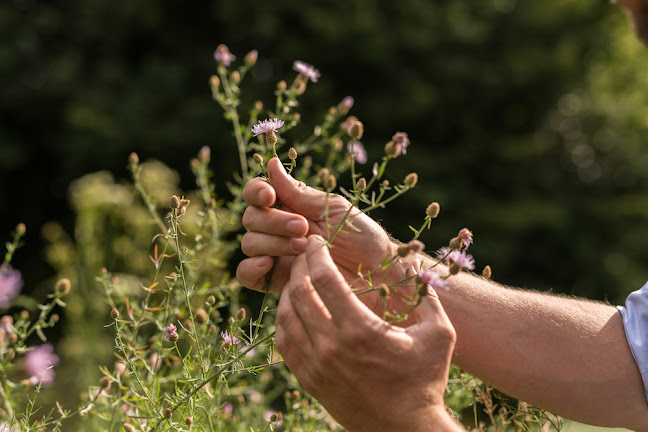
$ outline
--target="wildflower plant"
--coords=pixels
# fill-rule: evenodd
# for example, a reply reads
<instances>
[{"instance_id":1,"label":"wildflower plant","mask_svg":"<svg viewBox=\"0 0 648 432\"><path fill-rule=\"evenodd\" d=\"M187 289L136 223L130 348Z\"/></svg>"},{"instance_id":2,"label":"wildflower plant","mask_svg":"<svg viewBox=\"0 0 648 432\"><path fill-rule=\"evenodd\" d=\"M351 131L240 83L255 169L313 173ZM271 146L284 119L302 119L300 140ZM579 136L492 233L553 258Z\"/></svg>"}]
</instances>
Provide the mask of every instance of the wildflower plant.
<instances>
[{"instance_id":1,"label":"wildflower plant","mask_svg":"<svg viewBox=\"0 0 648 432\"><path fill-rule=\"evenodd\" d=\"M364 124L349 113L355 102L349 95L327 110L306 138L293 136L301 120L298 103L309 85L315 85L322 76L316 68L299 60L292 65L296 75L275 85L273 107L258 101L246 110L241 103L243 80L259 58L256 51L249 52L239 63L226 45L219 45L214 54L217 73L209 79L212 97L231 124L239 163L228 185L230 198L216 196L211 169L211 150L204 146L191 164L197 189L181 193L169 169L153 162L142 162L134 152L129 159L133 187L125 188L104 174L91 175L74 183L72 196L84 228L116 246L104 254L92 242L70 242L53 224L43 231L51 243L48 252L53 266L75 280L94 278L93 292L101 291L104 330L113 340L112 356L95 368L95 382L83 392L80 404L72 410L56 405L47 412L37 409L36 398L43 387L57 382L54 374L59 360L52 345L47 344L44 330L54 325L53 306L67 306L61 298L70 293L70 302L85 310L94 310L94 296L70 292L70 283L59 282L37 315L3 316L0 331L1 426L21 430L60 430L65 421L71 421L81 430L130 431L335 431L341 429L316 400L305 394L274 348L274 318L277 296L268 292L269 276L259 307L230 275L232 255L240 246L240 220L245 207L241 193L246 182L257 175L267 177L266 164L270 158L279 157L289 175L325 193L326 204L320 217L327 245L333 249L352 231L359 231L354 218L386 206L416 187L419 178L415 172L392 184L386 173L390 162L407 154L411 143L406 132L394 132L379 160L370 164L369 153L363 144ZM392 324L405 322L429 288L448 289L448 279L462 271L475 269L475 262L468 250L474 234L466 227L436 252L436 265L405 274L395 272L398 263L408 255L426 252L420 237L440 213L440 205L434 201L425 210L422 222L408 242L401 245L393 256L385 256L375 268L360 268L347 280L359 297L371 293L383 299L377 313ZM476 428L484 412L496 431L547 423L540 411L526 407L523 416L514 408L496 411L488 387L453 368L447 402L461 421L466 407L474 406ZM7 309L20 288L17 272L8 266L25 230L17 229L0 270L0 308ZM123 233L103 233L100 229L106 213L123 228ZM330 204L339 192L345 198L343 215L332 215ZM108 205L93 195L104 189L119 200ZM44 342L37 346L29 341L33 332ZM116 263L113 268L96 260L98 256ZM20 374L15 359L24 359L24 371Z\"/></svg>"}]
</instances>

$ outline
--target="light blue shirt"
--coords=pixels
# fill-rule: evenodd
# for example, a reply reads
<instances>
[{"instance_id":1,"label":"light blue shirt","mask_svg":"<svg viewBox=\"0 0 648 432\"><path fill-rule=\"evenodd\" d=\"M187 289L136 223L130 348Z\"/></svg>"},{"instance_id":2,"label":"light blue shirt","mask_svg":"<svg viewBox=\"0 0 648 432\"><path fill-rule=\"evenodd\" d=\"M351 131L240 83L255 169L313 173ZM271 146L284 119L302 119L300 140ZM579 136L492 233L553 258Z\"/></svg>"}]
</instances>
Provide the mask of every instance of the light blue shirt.
<instances>
[{"instance_id":1,"label":"light blue shirt","mask_svg":"<svg viewBox=\"0 0 648 432\"><path fill-rule=\"evenodd\" d=\"M618 306L623 318L623 323L628 343L641 374L647 398L648 400L648 281L641 289L632 293L627 297L625 307Z\"/></svg>"}]
</instances>

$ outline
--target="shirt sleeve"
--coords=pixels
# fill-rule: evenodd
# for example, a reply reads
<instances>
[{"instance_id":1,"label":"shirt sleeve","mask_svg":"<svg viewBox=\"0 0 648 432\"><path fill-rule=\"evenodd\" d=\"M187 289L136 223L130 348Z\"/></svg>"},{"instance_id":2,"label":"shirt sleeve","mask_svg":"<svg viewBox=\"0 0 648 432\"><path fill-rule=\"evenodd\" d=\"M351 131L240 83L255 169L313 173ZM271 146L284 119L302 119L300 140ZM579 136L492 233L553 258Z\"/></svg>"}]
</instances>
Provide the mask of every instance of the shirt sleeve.
<instances>
[{"instance_id":1,"label":"shirt sleeve","mask_svg":"<svg viewBox=\"0 0 648 432\"><path fill-rule=\"evenodd\" d=\"M642 377L647 399L648 399L648 296L648 281L641 289L632 293L627 297L625 307L617 306L622 315L626 338Z\"/></svg>"}]
</instances>

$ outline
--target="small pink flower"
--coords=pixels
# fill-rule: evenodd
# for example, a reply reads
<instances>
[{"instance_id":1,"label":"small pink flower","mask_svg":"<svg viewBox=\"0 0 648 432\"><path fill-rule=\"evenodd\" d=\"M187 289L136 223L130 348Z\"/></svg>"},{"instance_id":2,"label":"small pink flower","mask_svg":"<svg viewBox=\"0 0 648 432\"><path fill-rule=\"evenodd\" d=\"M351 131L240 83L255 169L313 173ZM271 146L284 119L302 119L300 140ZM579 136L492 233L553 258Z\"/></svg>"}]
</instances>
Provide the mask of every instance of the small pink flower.
<instances>
[{"instance_id":1,"label":"small pink flower","mask_svg":"<svg viewBox=\"0 0 648 432\"><path fill-rule=\"evenodd\" d=\"M35 383L41 382L43 386L47 386L53 382L55 375L53 367L57 365L60 359L53 352L53 346L50 344L44 344L34 348L25 354L25 371L31 376L30 380Z\"/></svg>"},{"instance_id":2,"label":"small pink flower","mask_svg":"<svg viewBox=\"0 0 648 432\"><path fill-rule=\"evenodd\" d=\"M19 294L23 284L21 274L18 270L14 270L9 264L7 264L0 267L0 308L6 309L10 306L13 299Z\"/></svg>"},{"instance_id":3,"label":"small pink flower","mask_svg":"<svg viewBox=\"0 0 648 432\"><path fill-rule=\"evenodd\" d=\"M448 284L447 280L442 277L438 272L431 270L421 270L418 274L418 278L425 284L430 286L435 289L446 289Z\"/></svg>"},{"instance_id":4,"label":"small pink flower","mask_svg":"<svg viewBox=\"0 0 648 432\"><path fill-rule=\"evenodd\" d=\"M393 135L392 140L396 147L396 156L407 153L407 147L409 146L410 142L409 138L407 133L403 132L397 132Z\"/></svg>"},{"instance_id":5,"label":"small pink flower","mask_svg":"<svg viewBox=\"0 0 648 432\"><path fill-rule=\"evenodd\" d=\"M363 145L358 141L349 141L347 148L349 153L353 155L353 156L357 162L362 164L366 163L368 159L367 157L367 153Z\"/></svg>"},{"instance_id":6,"label":"small pink flower","mask_svg":"<svg viewBox=\"0 0 648 432\"><path fill-rule=\"evenodd\" d=\"M458 234L458 237L462 240L464 248L468 248L473 242L473 233L467 228L462 228Z\"/></svg>"},{"instance_id":7,"label":"small pink flower","mask_svg":"<svg viewBox=\"0 0 648 432\"><path fill-rule=\"evenodd\" d=\"M238 343L239 339L235 336L231 335L227 330L223 332L221 332L221 336L224 342L229 346L231 346Z\"/></svg>"},{"instance_id":8,"label":"small pink flower","mask_svg":"<svg viewBox=\"0 0 648 432\"><path fill-rule=\"evenodd\" d=\"M265 410L263 413L263 417L265 421L270 422L272 422L273 425L277 427L281 427L283 424L283 417L281 413L273 410Z\"/></svg>"},{"instance_id":9,"label":"small pink flower","mask_svg":"<svg viewBox=\"0 0 648 432\"><path fill-rule=\"evenodd\" d=\"M168 340L178 336L177 329L175 325L174 324L170 324L164 329L165 337Z\"/></svg>"},{"instance_id":10,"label":"small pink flower","mask_svg":"<svg viewBox=\"0 0 648 432\"><path fill-rule=\"evenodd\" d=\"M284 125L284 121L275 118L273 119L268 119L261 121L254 126L251 129L255 137L262 133L266 133L270 131L275 131L280 128Z\"/></svg>"},{"instance_id":11,"label":"small pink flower","mask_svg":"<svg viewBox=\"0 0 648 432\"><path fill-rule=\"evenodd\" d=\"M217 47L214 53L214 59L225 66L229 66L234 59L235 61L235 56L231 54L227 46L222 44Z\"/></svg>"},{"instance_id":12,"label":"small pink flower","mask_svg":"<svg viewBox=\"0 0 648 432\"><path fill-rule=\"evenodd\" d=\"M447 261L456 265L461 269L474 270L475 266L475 262L473 257L464 250L453 250L447 257Z\"/></svg>"},{"instance_id":13,"label":"small pink flower","mask_svg":"<svg viewBox=\"0 0 648 432\"><path fill-rule=\"evenodd\" d=\"M320 74L318 70L311 65L298 60L293 63L293 69L300 74L305 76L310 79L314 83L318 81Z\"/></svg>"}]
</instances>

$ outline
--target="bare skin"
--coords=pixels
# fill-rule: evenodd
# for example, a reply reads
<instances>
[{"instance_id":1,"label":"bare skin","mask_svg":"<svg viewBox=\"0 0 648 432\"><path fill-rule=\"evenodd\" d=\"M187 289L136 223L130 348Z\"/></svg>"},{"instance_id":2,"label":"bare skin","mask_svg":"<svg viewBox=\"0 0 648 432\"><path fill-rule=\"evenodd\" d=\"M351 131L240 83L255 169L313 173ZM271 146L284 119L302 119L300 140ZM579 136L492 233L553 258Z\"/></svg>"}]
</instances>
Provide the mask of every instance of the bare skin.
<instances>
[{"instance_id":1,"label":"bare skin","mask_svg":"<svg viewBox=\"0 0 648 432\"><path fill-rule=\"evenodd\" d=\"M594 425L624 427L635 430L648 430L648 408L641 377L626 341L620 314L613 306L586 300L547 295L530 291L508 288L474 275L465 273L450 279L450 289L439 292L439 298L456 331L457 339L452 361L500 390L565 417ZM293 282L289 268L299 251L290 252L286 246L292 241L287 229L289 222L306 219L298 213L307 214L310 232L319 234L317 219L324 205L324 193L302 186L290 188L289 178L275 176L271 174L271 185L261 180L249 182L244 191L244 199L253 207L268 207L278 195L285 207L274 209L271 224L267 218L247 217L243 221L250 234L262 232L262 237L253 237L256 244L253 254L239 265L237 276L241 284L259 290L272 264L271 256L287 253L273 273L273 288L277 289ZM385 231L369 218L362 218L361 233L352 232L340 238L347 250L341 253L342 243L332 249L332 259L346 280L356 277L350 270L358 267L369 268L396 248ZM417 260L423 261L423 268L433 266L433 260L423 255L404 258L391 276L395 278L417 266ZM317 398L326 401L337 390L333 387L319 392ZM282 169L277 160L275 168L269 164L269 170ZM253 263L260 258L266 261L260 266ZM361 300L373 306L374 301ZM435 367L429 361L425 367Z\"/></svg>"}]
</instances>

